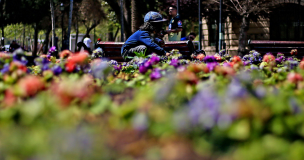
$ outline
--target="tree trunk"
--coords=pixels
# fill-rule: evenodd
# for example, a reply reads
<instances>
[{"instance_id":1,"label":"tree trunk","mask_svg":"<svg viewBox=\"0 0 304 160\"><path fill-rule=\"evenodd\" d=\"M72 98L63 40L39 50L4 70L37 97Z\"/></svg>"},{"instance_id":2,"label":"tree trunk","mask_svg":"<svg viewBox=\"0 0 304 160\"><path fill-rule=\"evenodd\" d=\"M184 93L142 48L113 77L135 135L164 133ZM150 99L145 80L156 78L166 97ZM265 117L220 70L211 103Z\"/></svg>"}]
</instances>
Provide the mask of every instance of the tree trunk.
<instances>
[{"instance_id":1,"label":"tree trunk","mask_svg":"<svg viewBox=\"0 0 304 160\"><path fill-rule=\"evenodd\" d=\"M75 52L77 49L78 37L79 33L78 20L78 16L76 16L76 21L75 25L76 33L75 46Z\"/></svg>"},{"instance_id":2,"label":"tree trunk","mask_svg":"<svg viewBox=\"0 0 304 160\"><path fill-rule=\"evenodd\" d=\"M138 7L141 7L137 5L137 0L131 0L131 25L132 25L131 29L132 33L136 32L138 29L140 24L139 23L139 18L138 14L139 16Z\"/></svg>"},{"instance_id":3,"label":"tree trunk","mask_svg":"<svg viewBox=\"0 0 304 160\"><path fill-rule=\"evenodd\" d=\"M22 45L25 49L25 24L23 24L23 33L22 38L23 36L22 41Z\"/></svg>"},{"instance_id":4,"label":"tree trunk","mask_svg":"<svg viewBox=\"0 0 304 160\"><path fill-rule=\"evenodd\" d=\"M3 10L4 0L3 0L1 1L0 2L0 9L1 15L0 19L1 23L1 28L2 32L1 43L0 45L3 46L4 46L4 25Z\"/></svg>"},{"instance_id":5,"label":"tree trunk","mask_svg":"<svg viewBox=\"0 0 304 160\"><path fill-rule=\"evenodd\" d=\"M116 41L116 38L118 34L120 28L118 27L114 36L113 41Z\"/></svg>"},{"instance_id":6,"label":"tree trunk","mask_svg":"<svg viewBox=\"0 0 304 160\"><path fill-rule=\"evenodd\" d=\"M113 41L113 25L109 25L108 28L108 41Z\"/></svg>"},{"instance_id":7,"label":"tree trunk","mask_svg":"<svg viewBox=\"0 0 304 160\"><path fill-rule=\"evenodd\" d=\"M36 24L34 26L34 50L33 48L32 56L35 57L37 56L37 51L38 37L39 30L38 27L38 22L36 22Z\"/></svg>"},{"instance_id":8,"label":"tree trunk","mask_svg":"<svg viewBox=\"0 0 304 160\"><path fill-rule=\"evenodd\" d=\"M114 11L119 21L120 24L121 22L121 15L120 6L117 1L111 0L106 0L106 1ZM131 27L129 26L131 26L129 22L127 22L127 18L125 16L123 17L124 21L124 32L127 38L132 35Z\"/></svg>"},{"instance_id":9,"label":"tree trunk","mask_svg":"<svg viewBox=\"0 0 304 160\"><path fill-rule=\"evenodd\" d=\"M52 29L52 46L55 46L55 22L54 7L53 0L50 0L51 15ZM58 48L57 49L58 51Z\"/></svg>"},{"instance_id":10,"label":"tree trunk","mask_svg":"<svg viewBox=\"0 0 304 160\"><path fill-rule=\"evenodd\" d=\"M241 57L242 56L246 54L246 44L247 36L247 32L249 28L249 24L250 20L247 15L243 15L241 24L240 29L239 42L238 53Z\"/></svg>"},{"instance_id":11,"label":"tree trunk","mask_svg":"<svg viewBox=\"0 0 304 160\"><path fill-rule=\"evenodd\" d=\"M73 5L73 0L70 0L70 5L69 16L68 27L68 31L67 36L69 41L70 41L70 36L71 31L72 19ZM68 46L70 46L70 42L68 44Z\"/></svg>"},{"instance_id":12,"label":"tree trunk","mask_svg":"<svg viewBox=\"0 0 304 160\"><path fill-rule=\"evenodd\" d=\"M45 33L45 37L43 49L43 53L46 54L47 54L48 50L49 39L49 35L52 29L51 28L50 26L46 31Z\"/></svg>"}]
</instances>

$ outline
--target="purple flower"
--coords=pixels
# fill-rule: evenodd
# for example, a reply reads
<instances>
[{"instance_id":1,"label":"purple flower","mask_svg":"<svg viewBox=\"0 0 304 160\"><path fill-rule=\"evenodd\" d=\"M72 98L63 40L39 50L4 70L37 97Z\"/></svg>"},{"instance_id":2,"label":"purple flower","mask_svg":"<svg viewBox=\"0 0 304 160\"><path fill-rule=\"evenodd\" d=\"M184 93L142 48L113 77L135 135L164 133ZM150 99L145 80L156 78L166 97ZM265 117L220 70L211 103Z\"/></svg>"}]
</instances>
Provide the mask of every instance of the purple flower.
<instances>
[{"instance_id":1,"label":"purple flower","mask_svg":"<svg viewBox=\"0 0 304 160\"><path fill-rule=\"evenodd\" d=\"M44 71L50 69L49 66L49 64L44 64L43 66L42 64L41 70Z\"/></svg>"},{"instance_id":2,"label":"purple flower","mask_svg":"<svg viewBox=\"0 0 304 160\"><path fill-rule=\"evenodd\" d=\"M301 112L302 110L301 111L301 106L299 104L296 100L295 98L290 98L289 100L289 104L293 114L296 114Z\"/></svg>"},{"instance_id":3,"label":"purple flower","mask_svg":"<svg viewBox=\"0 0 304 160\"><path fill-rule=\"evenodd\" d=\"M179 65L179 60L175 59L172 59L170 63L170 65L174 66L176 69Z\"/></svg>"},{"instance_id":4,"label":"purple flower","mask_svg":"<svg viewBox=\"0 0 304 160\"><path fill-rule=\"evenodd\" d=\"M226 52L226 50L225 49L224 49L220 51L219 54L222 58L225 54Z\"/></svg>"},{"instance_id":5,"label":"purple flower","mask_svg":"<svg viewBox=\"0 0 304 160\"><path fill-rule=\"evenodd\" d=\"M120 71L122 68L122 66L120 65L117 65L113 66L115 70L116 70Z\"/></svg>"},{"instance_id":6,"label":"purple flower","mask_svg":"<svg viewBox=\"0 0 304 160\"><path fill-rule=\"evenodd\" d=\"M208 63L217 62L215 57L213 56L209 56L209 55L205 57L204 57L203 61L206 63Z\"/></svg>"},{"instance_id":7,"label":"purple flower","mask_svg":"<svg viewBox=\"0 0 304 160\"><path fill-rule=\"evenodd\" d=\"M157 56L153 55L150 59L151 63L153 64L157 64L160 60L161 59Z\"/></svg>"},{"instance_id":8,"label":"purple flower","mask_svg":"<svg viewBox=\"0 0 304 160\"><path fill-rule=\"evenodd\" d=\"M229 85L227 91L227 95L232 98L241 98L247 95L247 90L243 87L238 79L233 79L231 83Z\"/></svg>"},{"instance_id":9,"label":"purple flower","mask_svg":"<svg viewBox=\"0 0 304 160\"><path fill-rule=\"evenodd\" d=\"M150 75L150 79L153 80L155 80L161 78L162 76L159 69L157 69L153 70L153 71Z\"/></svg>"},{"instance_id":10,"label":"purple flower","mask_svg":"<svg viewBox=\"0 0 304 160\"><path fill-rule=\"evenodd\" d=\"M279 64L282 63L283 59L282 55L281 57L274 59L277 61L275 62Z\"/></svg>"},{"instance_id":11,"label":"purple flower","mask_svg":"<svg viewBox=\"0 0 304 160\"><path fill-rule=\"evenodd\" d=\"M250 61L244 61L243 64L245 66L249 65L250 63Z\"/></svg>"},{"instance_id":12,"label":"purple flower","mask_svg":"<svg viewBox=\"0 0 304 160\"><path fill-rule=\"evenodd\" d=\"M218 64L217 62L213 62L211 63L207 63L207 68L208 66L209 71L213 71Z\"/></svg>"},{"instance_id":13,"label":"purple flower","mask_svg":"<svg viewBox=\"0 0 304 160\"><path fill-rule=\"evenodd\" d=\"M152 70L152 65L151 61L148 61L144 63L144 68L145 66L148 70L149 69L151 68Z\"/></svg>"},{"instance_id":14,"label":"purple flower","mask_svg":"<svg viewBox=\"0 0 304 160\"><path fill-rule=\"evenodd\" d=\"M9 71L10 66L9 65L7 62L3 67L1 71L2 74L4 74Z\"/></svg>"},{"instance_id":15,"label":"purple flower","mask_svg":"<svg viewBox=\"0 0 304 160\"><path fill-rule=\"evenodd\" d=\"M56 66L52 67L52 69L51 69L55 75L58 75L62 73L62 68L58 65L54 65Z\"/></svg>"},{"instance_id":16,"label":"purple flower","mask_svg":"<svg viewBox=\"0 0 304 160\"><path fill-rule=\"evenodd\" d=\"M213 87L207 86L197 93L189 103L189 117L194 125L198 124L203 126L205 129L209 129L213 127L215 125L218 118L220 114L220 108L221 104L220 100L218 96L214 91Z\"/></svg>"},{"instance_id":17,"label":"purple flower","mask_svg":"<svg viewBox=\"0 0 304 160\"><path fill-rule=\"evenodd\" d=\"M49 49L49 53L52 53L56 51L56 46L54 46Z\"/></svg>"},{"instance_id":18,"label":"purple flower","mask_svg":"<svg viewBox=\"0 0 304 160\"><path fill-rule=\"evenodd\" d=\"M111 60L110 63L112 65L118 65L118 62L114 60Z\"/></svg>"},{"instance_id":19,"label":"purple flower","mask_svg":"<svg viewBox=\"0 0 304 160\"><path fill-rule=\"evenodd\" d=\"M148 70L146 67L142 66L139 67L139 72L143 74L145 74Z\"/></svg>"}]
</instances>

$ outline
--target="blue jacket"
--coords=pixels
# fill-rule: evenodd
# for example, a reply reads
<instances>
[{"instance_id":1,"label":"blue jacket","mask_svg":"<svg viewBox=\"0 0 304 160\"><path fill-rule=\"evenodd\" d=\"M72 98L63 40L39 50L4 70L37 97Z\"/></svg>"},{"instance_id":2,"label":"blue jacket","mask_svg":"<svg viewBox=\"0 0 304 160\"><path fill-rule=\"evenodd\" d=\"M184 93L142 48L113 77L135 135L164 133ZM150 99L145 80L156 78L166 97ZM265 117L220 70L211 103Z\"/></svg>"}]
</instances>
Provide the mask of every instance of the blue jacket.
<instances>
[{"instance_id":1,"label":"blue jacket","mask_svg":"<svg viewBox=\"0 0 304 160\"><path fill-rule=\"evenodd\" d=\"M133 48L140 45L144 45L148 47L147 48L151 49L151 50L160 55L165 55L166 53L166 51L154 42L148 31L143 31L139 30L137 31L129 37L122 47L121 49L121 53L122 55L125 49L128 50L131 48Z\"/></svg>"}]
</instances>

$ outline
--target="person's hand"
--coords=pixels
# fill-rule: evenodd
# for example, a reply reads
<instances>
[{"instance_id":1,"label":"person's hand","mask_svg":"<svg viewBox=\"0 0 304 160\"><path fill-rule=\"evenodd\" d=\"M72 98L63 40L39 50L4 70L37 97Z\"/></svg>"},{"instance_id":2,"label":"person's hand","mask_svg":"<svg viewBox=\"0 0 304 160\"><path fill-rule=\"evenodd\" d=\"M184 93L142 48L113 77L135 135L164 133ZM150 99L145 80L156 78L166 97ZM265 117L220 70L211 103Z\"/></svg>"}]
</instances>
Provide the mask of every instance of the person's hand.
<instances>
[{"instance_id":1,"label":"person's hand","mask_svg":"<svg viewBox=\"0 0 304 160\"><path fill-rule=\"evenodd\" d=\"M169 34L173 31L169 30L165 30L164 32L165 34Z\"/></svg>"},{"instance_id":2,"label":"person's hand","mask_svg":"<svg viewBox=\"0 0 304 160\"><path fill-rule=\"evenodd\" d=\"M170 56L170 53L168 52L167 51L166 56Z\"/></svg>"}]
</instances>

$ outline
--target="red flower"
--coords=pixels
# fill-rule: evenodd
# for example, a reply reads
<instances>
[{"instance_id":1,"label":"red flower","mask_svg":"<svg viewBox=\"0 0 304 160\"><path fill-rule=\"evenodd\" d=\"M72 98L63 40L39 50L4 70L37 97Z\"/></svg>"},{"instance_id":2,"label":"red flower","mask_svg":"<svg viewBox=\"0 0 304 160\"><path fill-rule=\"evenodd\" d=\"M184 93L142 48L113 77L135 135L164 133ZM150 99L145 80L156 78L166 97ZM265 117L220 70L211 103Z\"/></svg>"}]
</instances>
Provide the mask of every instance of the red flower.
<instances>
[{"instance_id":1,"label":"red flower","mask_svg":"<svg viewBox=\"0 0 304 160\"><path fill-rule=\"evenodd\" d=\"M194 73L187 70L186 70L182 72L179 72L177 76L178 76L178 79L186 82L192 84L197 84L199 79L197 77Z\"/></svg>"},{"instance_id":2,"label":"red flower","mask_svg":"<svg viewBox=\"0 0 304 160\"><path fill-rule=\"evenodd\" d=\"M43 81L40 77L29 75L31 76L27 76L19 80L17 84L20 88L22 92L21 93L23 97L27 97L36 95L38 92L39 91L45 88L45 86Z\"/></svg>"},{"instance_id":3,"label":"red flower","mask_svg":"<svg viewBox=\"0 0 304 160\"><path fill-rule=\"evenodd\" d=\"M273 55L269 54L266 54L268 55L264 55L263 60L263 62L268 62L266 63L275 62L275 57Z\"/></svg>"},{"instance_id":4,"label":"red flower","mask_svg":"<svg viewBox=\"0 0 304 160\"><path fill-rule=\"evenodd\" d=\"M298 73L291 72L293 73L289 73L287 77L287 80L293 83L296 83L300 81L303 81L303 77Z\"/></svg>"},{"instance_id":5,"label":"red flower","mask_svg":"<svg viewBox=\"0 0 304 160\"><path fill-rule=\"evenodd\" d=\"M65 66L66 71L69 72L73 72L75 70L76 66L75 62L71 61L68 61Z\"/></svg>"},{"instance_id":6,"label":"red flower","mask_svg":"<svg viewBox=\"0 0 304 160\"><path fill-rule=\"evenodd\" d=\"M209 70L207 66L203 64L191 64L188 66L188 70L195 73L198 73L202 71L205 73L209 73Z\"/></svg>"},{"instance_id":7,"label":"red flower","mask_svg":"<svg viewBox=\"0 0 304 160\"><path fill-rule=\"evenodd\" d=\"M304 61L302 60L299 65L299 68L303 70L304 70Z\"/></svg>"},{"instance_id":8,"label":"red flower","mask_svg":"<svg viewBox=\"0 0 304 160\"><path fill-rule=\"evenodd\" d=\"M297 49L293 49L292 51L291 49L291 53L290 51L291 55L297 55Z\"/></svg>"},{"instance_id":9,"label":"red flower","mask_svg":"<svg viewBox=\"0 0 304 160\"><path fill-rule=\"evenodd\" d=\"M13 93L12 89L7 89L5 92L4 100L3 101L4 105L8 107L14 105L17 100L17 98Z\"/></svg>"},{"instance_id":10,"label":"red flower","mask_svg":"<svg viewBox=\"0 0 304 160\"><path fill-rule=\"evenodd\" d=\"M221 61L222 59L222 57L218 55L214 55L214 57L215 57L217 61Z\"/></svg>"},{"instance_id":11,"label":"red flower","mask_svg":"<svg viewBox=\"0 0 304 160\"><path fill-rule=\"evenodd\" d=\"M235 56L232 58L232 62L236 63L241 62L242 62L241 58L237 56Z\"/></svg>"},{"instance_id":12,"label":"red flower","mask_svg":"<svg viewBox=\"0 0 304 160\"><path fill-rule=\"evenodd\" d=\"M88 62L89 57L87 53L85 52L78 52L80 53L73 54L73 55L69 57L68 61L72 62L76 64L83 64Z\"/></svg>"},{"instance_id":13,"label":"red flower","mask_svg":"<svg viewBox=\"0 0 304 160\"><path fill-rule=\"evenodd\" d=\"M60 58L68 58L71 54L72 56L72 52L68 50L63 50L65 51L60 52Z\"/></svg>"},{"instance_id":14,"label":"red flower","mask_svg":"<svg viewBox=\"0 0 304 160\"><path fill-rule=\"evenodd\" d=\"M205 55L203 54L199 54L196 56L196 60L197 59L201 61L205 58Z\"/></svg>"}]
</instances>

